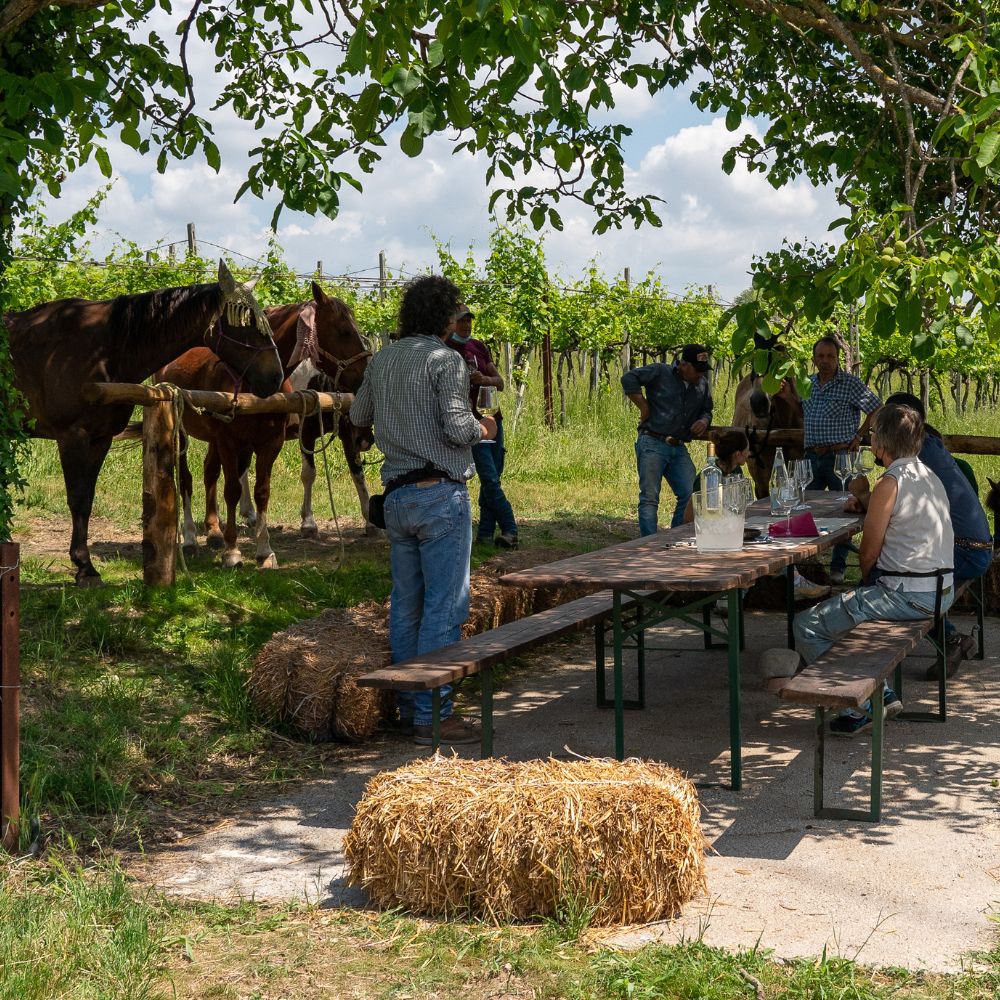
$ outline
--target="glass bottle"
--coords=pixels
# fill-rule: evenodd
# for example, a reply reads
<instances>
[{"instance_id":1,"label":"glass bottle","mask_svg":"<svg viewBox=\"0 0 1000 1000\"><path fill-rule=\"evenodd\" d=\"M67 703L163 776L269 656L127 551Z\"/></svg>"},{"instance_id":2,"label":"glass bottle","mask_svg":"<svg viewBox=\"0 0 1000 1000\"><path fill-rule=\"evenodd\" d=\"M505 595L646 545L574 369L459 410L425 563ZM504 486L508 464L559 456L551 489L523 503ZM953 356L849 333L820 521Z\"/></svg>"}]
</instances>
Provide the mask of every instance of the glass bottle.
<instances>
[{"instance_id":1,"label":"glass bottle","mask_svg":"<svg viewBox=\"0 0 1000 1000\"><path fill-rule=\"evenodd\" d=\"M722 507L722 472L717 465L714 442L709 441L707 445L706 465L700 470L700 489L703 498L702 503L704 510L716 510Z\"/></svg>"},{"instance_id":2,"label":"glass bottle","mask_svg":"<svg viewBox=\"0 0 1000 1000\"><path fill-rule=\"evenodd\" d=\"M782 447L777 447L775 453L775 457L769 481L769 490L771 510L772 515L782 513L782 509L779 500L781 488L786 485L789 475L785 461Z\"/></svg>"}]
</instances>

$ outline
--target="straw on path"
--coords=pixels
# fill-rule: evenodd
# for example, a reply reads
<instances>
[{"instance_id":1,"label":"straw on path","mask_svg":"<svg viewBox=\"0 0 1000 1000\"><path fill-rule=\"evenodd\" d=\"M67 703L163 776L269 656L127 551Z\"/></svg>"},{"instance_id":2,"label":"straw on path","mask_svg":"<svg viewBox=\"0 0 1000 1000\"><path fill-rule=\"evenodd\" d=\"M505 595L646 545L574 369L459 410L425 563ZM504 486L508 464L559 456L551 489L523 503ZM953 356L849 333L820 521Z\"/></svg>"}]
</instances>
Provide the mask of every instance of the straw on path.
<instances>
[{"instance_id":1,"label":"straw on path","mask_svg":"<svg viewBox=\"0 0 1000 1000\"><path fill-rule=\"evenodd\" d=\"M546 918L584 909L594 926L649 922L674 915L686 901L705 890L704 851L697 794L691 782L670 766L643 761L594 759L511 762L500 759L472 760L435 755L370 780L344 845L352 883L366 889L378 907L403 907L416 914L504 921Z\"/></svg>"}]
</instances>

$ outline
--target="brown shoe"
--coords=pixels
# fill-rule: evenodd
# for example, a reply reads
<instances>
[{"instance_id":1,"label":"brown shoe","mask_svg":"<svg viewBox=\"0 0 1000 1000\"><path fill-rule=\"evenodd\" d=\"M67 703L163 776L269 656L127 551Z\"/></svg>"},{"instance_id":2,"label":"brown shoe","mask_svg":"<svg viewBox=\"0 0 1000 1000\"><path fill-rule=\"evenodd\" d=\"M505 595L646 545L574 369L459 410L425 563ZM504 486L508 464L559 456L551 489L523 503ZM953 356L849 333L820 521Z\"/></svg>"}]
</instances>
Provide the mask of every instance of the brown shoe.
<instances>
[{"instance_id":1,"label":"brown shoe","mask_svg":"<svg viewBox=\"0 0 1000 1000\"><path fill-rule=\"evenodd\" d=\"M480 728L453 715L441 721L440 726L440 745L462 745L479 743L481 739L481 733ZM433 746L433 728L431 724L426 725L414 725L413 730L413 737L414 743L424 746Z\"/></svg>"},{"instance_id":2,"label":"brown shoe","mask_svg":"<svg viewBox=\"0 0 1000 1000\"><path fill-rule=\"evenodd\" d=\"M969 654L975 646L975 638L971 635L965 635L957 632L946 642L946 677L950 678L956 675L963 660L968 658ZM928 667L924 677L924 681L933 682L938 681L938 667L936 662Z\"/></svg>"}]
</instances>

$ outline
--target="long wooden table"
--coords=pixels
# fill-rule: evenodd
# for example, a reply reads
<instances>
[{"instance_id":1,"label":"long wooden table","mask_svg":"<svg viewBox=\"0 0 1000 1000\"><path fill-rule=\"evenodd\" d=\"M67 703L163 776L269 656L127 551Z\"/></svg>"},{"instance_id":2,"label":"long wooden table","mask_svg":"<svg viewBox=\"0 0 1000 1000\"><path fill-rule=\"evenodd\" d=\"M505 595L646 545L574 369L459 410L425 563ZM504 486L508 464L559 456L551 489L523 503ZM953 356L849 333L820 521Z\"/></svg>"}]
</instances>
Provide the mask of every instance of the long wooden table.
<instances>
[{"instance_id":1,"label":"long wooden table","mask_svg":"<svg viewBox=\"0 0 1000 1000\"><path fill-rule=\"evenodd\" d=\"M838 543L847 543L862 527L862 517L843 513L843 504L827 492L807 492L806 499L820 527L829 524L827 532L811 538L781 538L765 544L747 542L740 551L700 552L691 544L695 533L691 524L551 563L507 574L500 582L543 589L583 583L592 584L595 589L612 589L614 597L613 624L614 672L615 753L618 760L625 759L623 653L626 642L634 638L641 646L644 630L676 618L704 632L708 648L713 635L725 639L728 654L731 764L731 788L739 790L742 784L740 697L740 655L742 644L742 590L762 577L786 574L789 611L788 631L789 647L794 645L791 631L793 571L795 563L823 552ZM747 510L747 524L782 521L781 515L771 515L768 501L759 501ZM710 606L724 593L728 603L728 622L724 632L710 622ZM666 592L696 594L692 601L679 606L661 596ZM627 621L623 613L623 597L638 608L635 621Z\"/></svg>"}]
</instances>

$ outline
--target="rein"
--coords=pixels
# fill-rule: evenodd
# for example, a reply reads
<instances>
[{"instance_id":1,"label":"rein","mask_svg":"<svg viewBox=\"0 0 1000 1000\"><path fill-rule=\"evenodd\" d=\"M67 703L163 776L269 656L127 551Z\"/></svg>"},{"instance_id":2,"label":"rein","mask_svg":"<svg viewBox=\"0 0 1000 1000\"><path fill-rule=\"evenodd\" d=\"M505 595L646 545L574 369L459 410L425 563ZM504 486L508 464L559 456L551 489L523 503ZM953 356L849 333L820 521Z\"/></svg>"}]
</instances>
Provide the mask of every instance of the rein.
<instances>
[{"instance_id":1,"label":"rein","mask_svg":"<svg viewBox=\"0 0 1000 1000\"><path fill-rule=\"evenodd\" d=\"M254 355L270 351L274 351L279 369L283 370L279 354L276 346L272 340L271 345L255 346L227 334L223 328L221 315L216 321L215 332L216 336L214 348L210 343L211 328L206 334L205 342L216 355L234 382L234 409L235 407L235 396L238 395L247 371L254 362ZM241 372L237 373L221 356L219 349L223 341L234 344L247 351L251 352L251 356ZM230 415L229 420L234 419ZM219 418L225 420L224 416Z\"/></svg>"}]
</instances>

